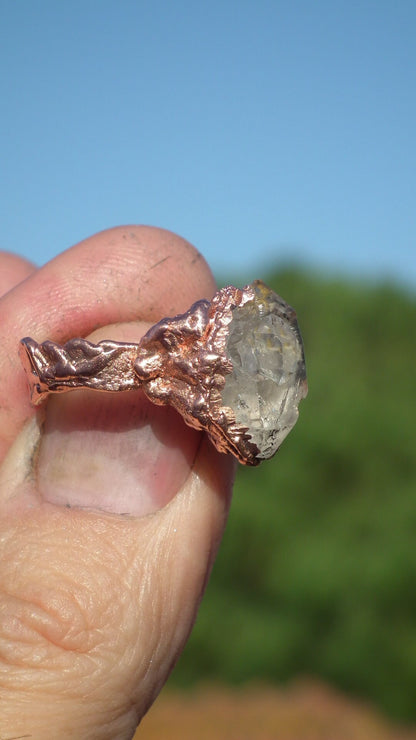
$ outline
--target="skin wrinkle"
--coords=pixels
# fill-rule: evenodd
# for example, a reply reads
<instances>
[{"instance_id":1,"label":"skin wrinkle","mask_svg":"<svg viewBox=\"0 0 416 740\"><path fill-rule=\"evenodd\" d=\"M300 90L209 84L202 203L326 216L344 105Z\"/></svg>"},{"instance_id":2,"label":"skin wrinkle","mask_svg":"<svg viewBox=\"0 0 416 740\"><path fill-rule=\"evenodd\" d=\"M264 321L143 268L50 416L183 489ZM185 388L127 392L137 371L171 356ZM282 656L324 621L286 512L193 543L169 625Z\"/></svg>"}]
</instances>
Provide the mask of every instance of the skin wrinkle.
<instances>
[{"instance_id":1,"label":"skin wrinkle","mask_svg":"<svg viewBox=\"0 0 416 740\"><path fill-rule=\"evenodd\" d=\"M45 654L38 647L34 646L27 650L39 658L29 666L26 658L19 663L16 655L10 660L2 658L0 667L1 723L8 708L10 702L10 695L21 695L27 692L27 702L36 708L36 702L56 704L61 707L63 701L69 699L77 703L82 689L94 686L92 666L93 662L92 655L81 656L77 654L72 655L71 667L62 667L60 659L45 664ZM67 680L73 671L77 677L77 684L75 685ZM100 702L100 694L95 701ZM100 678L102 671L102 666L100 670ZM85 697L85 692L81 695Z\"/></svg>"},{"instance_id":2,"label":"skin wrinkle","mask_svg":"<svg viewBox=\"0 0 416 740\"><path fill-rule=\"evenodd\" d=\"M108 609L112 609L114 604L111 596L106 597L109 590L111 595L113 581L112 572L123 565L111 561L110 553L116 551L111 541L106 543L106 563L102 563L102 556L97 555L96 564L94 568L94 553L89 552L87 544L79 550L79 559L83 561L83 550L85 550L85 558L89 559L89 564L85 571L86 577L82 578L82 571L77 567L74 573L66 571L66 578L49 558L49 551L54 552L54 545L47 534L48 546L44 551L44 557L48 564L49 580L52 595L63 594L60 604L52 606L49 593L40 593L37 597L33 591L29 591L28 603L38 604L57 622L52 624L53 629L60 625L59 645L65 649L87 650L88 646L78 644L66 644L73 626L76 614L81 615L85 625L84 632L90 629L89 625L97 621L94 615L97 611L100 615L100 621L105 620ZM26 557L24 552L15 553L12 551L9 555L9 560L16 559L16 565L10 575L11 586L21 588L15 574L25 570L24 561ZM100 601L92 604L86 602L91 591L102 594ZM91 585L91 577L94 573L99 576L99 581L95 585ZM66 559L70 568L72 554L70 550ZM31 543L29 537L26 541L26 549L30 552ZM59 585L59 589L52 591L55 580ZM69 608L72 613L70 619L65 613ZM72 602L67 595L72 593ZM4 587L8 582L4 579ZM33 536L37 535L35 530ZM93 606L93 613L90 613ZM59 530L57 536L59 540ZM49 640L51 635L49 630ZM75 614L73 610L75 605Z\"/></svg>"},{"instance_id":3,"label":"skin wrinkle","mask_svg":"<svg viewBox=\"0 0 416 740\"><path fill-rule=\"evenodd\" d=\"M51 660L56 658L56 648L59 652L83 654L87 655L96 644L98 640L91 639L94 633L91 620L91 616L83 606L82 600L65 592L63 588L53 590L53 599L51 593L37 594L32 593L25 598L15 593L10 593L5 589L4 594L9 603L12 615L17 615L21 626L25 629L28 636L39 636L43 645L52 647ZM16 625L9 621L8 637L16 643L20 643L23 635ZM17 634L12 634L15 627Z\"/></svg>"},{"instance_id":4,"label":"skin wrinkle","mask_svg":"<svg viewBox=\"0 0 416 740\"><path fill-rule=\"evenodd\" d=\"M50 699L50 706L54 713L48 709L43 717L32 718L30 723L25 723L23 729L31 732L27 736L39 740L50 736L52 722L51 718L53 715L53 726L63 727L66 738L88 738L88 740L99 740L103 738L112 738L125 737L117 734L117 728L114 734L108 735L94 729L86 735L84 731L86 727L95 728L95 718L99 718L102 713L102 708L96 703L86 702L78 709L76 714L67 712L72 700L72 696L65 696L63 691L63 701L59 705L54 700L53 685L50 692L44 691L44 695ZM16 728L19 717L24 717L27 706L31 700L30 693L22 688L16 708L16 712L11 713L11 709L6 705L1 719L7 719L7 714L10 718L6 728ZM119 720L114 726L123 728L123 722ZM61 734L54 736L62 738Z\"/></svg>"},{"instance_id":5,"label":"skin wrinkle","mask_svg":"<svg viewBox=\"0 0 416 740\"><path fill-rule=\"evenodd\" d=\"M35 648L35 654L42 655L42 659L28 664L27 657L34 649L29 649L24 657L24 661L19 664L17 658L20 648L16 652L16 645L11 656L12 660L6 661L4 677L0 683L3 687L5 697L10 690L22 690L25 686L31 694L38 693L42 696L49 694L52 701L59 704L63 698L71 698L78 701L81 695L84 701L87 694L91 702L95 700L98 706L102 701L102 696L105 691L106 676L110 673L107 669L107 663L103 662L102 655L93 651L84 654L71 652L71 660L64 663L59 655L46 661L47 652L39 653L39 648ZM107 706L111 693L119 691L113 680L109 685L108 698L104 701ZM78 678L75 684L67 680L73 670ZM3 703L6 708L8 703Z\"/></svg>"},{"instance_id":6,"label":"skin wrinkle","mask_svg":"<svg viewBox=\"0 0 416 740\"><path fill-rule=\"evenodd\" d=\"M133 561L130 567L130 572L131 574L133 569L141 572L142 577L140 578L141 584L140 591L138 597L139 601L146 601L146 596L143 592L147 584L151 584L151 577L143 578L143 569L142 571L143 564L142 560L138 565ZM155 541L149 540L149 548L154 550L155 546ZM157 561L160 561L163 557L163 548L162 551L162 557L157 556ZM134 581L134 575L132 575L130 580ZM162 613L166 611L163 608ZM163 543L161 543L162 549L163 547ZM104 589L100 588L100 592ZM146 567L144 572L146 574ZM160 562L158 566L160 568Z\"/></svg>"}]
</instances>

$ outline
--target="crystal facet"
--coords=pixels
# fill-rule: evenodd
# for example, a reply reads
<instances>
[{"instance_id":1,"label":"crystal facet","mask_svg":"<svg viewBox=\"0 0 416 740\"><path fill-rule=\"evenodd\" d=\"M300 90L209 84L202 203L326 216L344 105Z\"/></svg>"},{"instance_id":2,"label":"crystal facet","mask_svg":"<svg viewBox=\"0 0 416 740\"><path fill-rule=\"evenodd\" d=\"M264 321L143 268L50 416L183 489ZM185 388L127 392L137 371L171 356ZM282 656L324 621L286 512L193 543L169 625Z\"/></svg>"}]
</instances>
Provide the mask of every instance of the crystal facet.
<instances>
[{"instance_id":1,"label":"crystal facet","mask_svg":"<svg viewBox=\"0 0 416 740\"><path fill-rule=\"evenodd\" d=\"M298 404L307 392L305 363L302 342L294 311L278 295L258 281L252 284L254 298L233 310L226 346L226 353L233 366L232 374L226 376L221 396L223 405L233 410L237 425L244 428L259 451L257 458L264 459L273 456L298 419Z\"/></svg>"}]
</instances>

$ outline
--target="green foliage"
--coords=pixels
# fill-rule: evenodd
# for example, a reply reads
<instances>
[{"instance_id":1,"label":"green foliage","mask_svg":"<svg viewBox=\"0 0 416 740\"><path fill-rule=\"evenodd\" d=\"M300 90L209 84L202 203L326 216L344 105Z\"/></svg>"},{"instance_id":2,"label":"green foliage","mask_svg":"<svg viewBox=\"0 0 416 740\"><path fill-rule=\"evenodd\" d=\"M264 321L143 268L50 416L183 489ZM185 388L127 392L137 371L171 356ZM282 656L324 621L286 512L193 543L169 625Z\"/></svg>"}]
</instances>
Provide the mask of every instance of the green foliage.
<instances>
[{"instance_id":1,"label":"green foliage","mask_svg":"<svg viewBox=\"0 0 416 740\"><path fill-rule=\"evenodd\" d=\"M416 467L414 417L416 402L416 300L390 285L371 286L324 280L296 269L287 269L264 279L296 309L305 343L310 395L301 404L299 422L273 460L255 469L240 468L227 531L193 635L174 674L174 682L184 684L210 679L236 683L251 680L285 681L296 675L315 675L369 699L393 715L416 720Z\"/></svg>"}]
</instances>

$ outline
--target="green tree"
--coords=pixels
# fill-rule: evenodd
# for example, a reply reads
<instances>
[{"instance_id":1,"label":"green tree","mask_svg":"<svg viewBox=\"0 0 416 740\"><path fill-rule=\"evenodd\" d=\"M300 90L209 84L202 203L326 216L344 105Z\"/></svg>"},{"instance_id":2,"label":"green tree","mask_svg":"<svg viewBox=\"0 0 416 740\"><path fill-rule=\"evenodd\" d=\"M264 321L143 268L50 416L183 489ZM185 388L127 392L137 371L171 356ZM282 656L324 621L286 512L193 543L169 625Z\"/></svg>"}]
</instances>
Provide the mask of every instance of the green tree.
<instances>
[{"instance_id":1,"label":"green tree","mask_svg":"<svg viewBox=\"0 0 416 740\"><path fill-rule=\"evenodd\" d=\"M172 679L181 685L209 679L237 683L254 679L281 682L297 675L314 675L369 699L394 716L416 720L416 466L414 420L416 405L416 298L393 285L369 285L321 278L295 268L273 273L263 279L296 308L305 346L310 395L301 404L299 421L273 460L255 469L240 468L228 528L193 635Z\"/></svg>"}]
</instances>

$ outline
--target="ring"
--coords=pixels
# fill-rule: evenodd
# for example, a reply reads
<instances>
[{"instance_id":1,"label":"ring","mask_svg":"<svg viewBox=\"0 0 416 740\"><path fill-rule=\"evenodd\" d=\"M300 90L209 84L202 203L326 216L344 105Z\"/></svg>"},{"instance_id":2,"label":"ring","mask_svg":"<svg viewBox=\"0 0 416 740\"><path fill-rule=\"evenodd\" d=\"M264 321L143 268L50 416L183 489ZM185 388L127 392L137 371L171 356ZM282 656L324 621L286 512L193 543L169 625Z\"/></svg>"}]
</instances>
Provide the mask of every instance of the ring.
<instances>
[{"instance_id":1,"label":"ring","mask_svg":"<svg viewBox=\"0 0 416 740\"><path fill-rule=\"evenodd\" d=\"M303 344L294 310L259 279L241 289L230 285L218 291L211 301L199 300L185 314L163 319L149 329L139 343L123 343L107 340L94 344L82 338L75 338L62 345L47 340L40 344L28 337L20 341L20 355L29 383L32 404L38 405L51 393L59 393L81 388L112 392L139 389L155 404L169 404L177 410L189 426L206 431L211 441L220 452L233 454L241 463L254 466L273 456L298 419L298 402L308 394Z\"/></svg>"}]
</instances>

